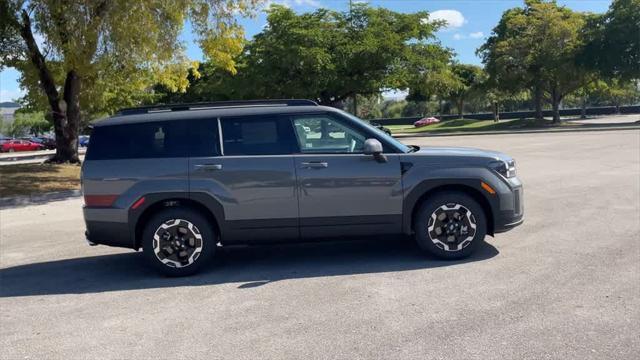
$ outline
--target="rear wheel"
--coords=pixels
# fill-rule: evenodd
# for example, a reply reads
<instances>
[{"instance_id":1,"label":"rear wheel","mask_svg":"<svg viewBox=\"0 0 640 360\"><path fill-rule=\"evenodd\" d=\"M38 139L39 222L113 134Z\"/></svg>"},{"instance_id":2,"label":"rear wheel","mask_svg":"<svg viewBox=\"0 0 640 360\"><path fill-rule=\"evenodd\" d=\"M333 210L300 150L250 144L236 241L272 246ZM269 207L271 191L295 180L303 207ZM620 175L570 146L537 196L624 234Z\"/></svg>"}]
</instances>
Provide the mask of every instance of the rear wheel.
<instances>
[{"instance_id":1,"label":"rear wheel","mask_svg":"<svg viewBox=\"0 0 640 360\"><path fill-rule=\"evenodd\" d=\"M473 253L478 246L482 243L486 234L486 217L482 208L473 198L463 192L441 192L427 199L421 206L417 214L414 225L415 236L418 244L422 249L440 258L447 259L458 259L466 257Z\"/></svg>"},{"instance_id":2,"label":"rear wheel","mask_svg":"<svg viewBox=\"0 0 640 360\"><path fill-rule=\"evenodd\" d=\"M217 239L211 225L199 212L190 209L176 208L171 208L162 211L153 216L147 223L143 232L142 242L144 255L147 261L154 269L167 276L187 276L195 273L210 260L215 251Z\"/></svg>"}]
</instances>

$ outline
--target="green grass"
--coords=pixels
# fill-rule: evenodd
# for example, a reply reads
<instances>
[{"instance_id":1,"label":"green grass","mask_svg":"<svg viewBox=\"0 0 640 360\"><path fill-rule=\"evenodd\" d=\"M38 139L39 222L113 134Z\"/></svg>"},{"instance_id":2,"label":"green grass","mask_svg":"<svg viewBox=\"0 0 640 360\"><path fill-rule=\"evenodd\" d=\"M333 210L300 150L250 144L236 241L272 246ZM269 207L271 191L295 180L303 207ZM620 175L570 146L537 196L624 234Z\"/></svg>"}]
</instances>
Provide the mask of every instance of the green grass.
<instances>
[{"instance_id":1,"label":"green grass","mask_svg":"<svg viewBox=\"0 0 640 360\"><path fill-rule=\"evenodd\" d=\"M551 120L520 119L495 122L491 120L455 119L443 121L439 123L418 128L416 128L412 125L391 125L385 126L395 133L424 133L464 132L479 131L510 130L528 129L545 128L553 126ZM568 126L564 124L560 126Z\"/></svg>"},{"instance_id":2,"label":"green grass","mask_svg":"<svg viewBox=\"0 0 640 360\"><path fill-rule=\"evenodd\" d=\"M38 164L25 164L21 165L6 165L0 166L0 197L10 197L24 195L32 195L50 192L66 190L74 190L80 188L80 166L76 165Z\"/></svg>"}]
</instances>

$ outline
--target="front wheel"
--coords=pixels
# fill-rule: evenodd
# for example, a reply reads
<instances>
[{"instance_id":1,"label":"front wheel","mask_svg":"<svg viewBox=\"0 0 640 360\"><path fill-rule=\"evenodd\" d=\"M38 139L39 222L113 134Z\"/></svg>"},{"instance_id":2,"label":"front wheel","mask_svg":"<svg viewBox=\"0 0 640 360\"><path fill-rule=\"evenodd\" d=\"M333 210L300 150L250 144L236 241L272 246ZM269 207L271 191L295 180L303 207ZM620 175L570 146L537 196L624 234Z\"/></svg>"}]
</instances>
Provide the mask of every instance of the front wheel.
<instances>
[{"instance_id":1,"label":"front wheel","mask_svg":"<svg viewBox=\"0 0 640 360\"><path fill-rule=\"evenodd\" d=\"M482 208L473 198L463 192L441 192L429 198L421 205L414 223L414 230L417 243L422 249L440 258L447 259L459 259L469 256L483 241L486 234L486 217Z\"/></svg>"},{"instance_id":2,"label":"front wheel","mask_svg":"<svg viewBox=\"0 0 640 360\"><path fill-rule=\"evenodd\" d=\"M142 242L144 255L147 261L154 269L167 276L186 276L196 273L214 254L217 242L215 234L208 220L198 212L190 209L178 208L170 208L160 212L152 217L147 223L144 230Z\"/></svg>"}]
</instances>

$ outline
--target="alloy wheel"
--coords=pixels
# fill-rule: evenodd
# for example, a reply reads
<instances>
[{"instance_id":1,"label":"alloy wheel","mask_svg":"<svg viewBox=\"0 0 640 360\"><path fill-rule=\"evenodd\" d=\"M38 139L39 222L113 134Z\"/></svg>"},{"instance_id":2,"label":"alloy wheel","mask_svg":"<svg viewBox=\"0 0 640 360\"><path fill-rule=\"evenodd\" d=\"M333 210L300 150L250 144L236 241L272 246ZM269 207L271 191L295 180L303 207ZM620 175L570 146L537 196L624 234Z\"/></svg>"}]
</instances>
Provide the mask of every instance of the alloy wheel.
<instances>
[{"instance_id":1,"label":"alloy wheel","mask_svg":"<svg viewBox=\"0 0 640 360\"><path fill-rule=\"evenodd\" d=\"M203 246L203 241L201 233L193 223L183 219L171 219L160 225L154 234L153 243L153 249L156 256L161 262L170 267L181 268L188 266L194 263L201 254Z\"/></svg>"},{"instance_id":2,"label":"alloy wheel","mask_svg":"<svg viewBox=\"0 0 640 360\"><path fill-rule=\"evenodd\" d=\"M434 210L428 222L428 235L432 242L439 248L446 251L459 251L470 245L476 233L476 219L470 210L461 204L453 203L449 203L441 206Z\"/></svg>"}]
</instances>

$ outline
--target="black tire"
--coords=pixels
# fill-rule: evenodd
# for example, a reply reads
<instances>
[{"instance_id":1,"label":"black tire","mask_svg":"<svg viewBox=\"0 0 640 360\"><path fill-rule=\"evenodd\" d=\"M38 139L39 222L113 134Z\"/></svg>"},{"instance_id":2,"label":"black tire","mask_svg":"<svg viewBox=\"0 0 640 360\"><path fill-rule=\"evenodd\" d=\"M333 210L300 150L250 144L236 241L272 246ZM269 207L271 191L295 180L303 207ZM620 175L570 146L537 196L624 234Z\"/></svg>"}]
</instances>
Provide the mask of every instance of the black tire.
<instances>
[{"instance_id":1,"label":"black tire","mask_svg":"<svg viewBox=\"0 0 640 360\"><path fill-rule=\"evenodd\" d=\"M487 229L486 216L481 206L470 196L462 192L446 191L432 195L422 203L416 215L414 226L415 238L421 249L439 258L451 260L465 258L472 254L484 241ZM458 223L458 229L466 227L466 232L459 231L453 235L457 239L449 242L447 234L441 231L447 231L443 224L456 226ZM443 212L445 216L445 222L438 220ZM437 236L437 226L444 235ZM454 220L452 215L456 215L461 221ZM475 230L471 223L475 220ZM462 206L455 210L457 205ZM433 226L432 231L429 226Z\"/></svg>"},{"instance_id":2,"label":"black tire","mask_svg":"<svg viewBox=\"0 0 640 360\"><path fill-rule=\"evenodd\" d=\"M210 261L215 252L217 241L217 237L210 222L200 213L188 208L168 208L152 216L145 226L143 233L142 244L144 257L149 265L163 275L174 277L186 276L194 274ZM155 239L156 232L160 233L163 229L167 233L177 229L186 232L180 235L168 238L182 242L182 251L175 251L172 245L168 245L171 241L164 242L166 248L173 253L169 256L165 256L168 253L160 249L156 255L155 243L159 249L162 243ZM181 262L179 256L183 251L191 256L184 260L187 264ZM159 257L164 257L168 264L163 262ZM189 244L192 240L194 244L191 248ZM196 248L201 248L198 256ZM161 229L163 225L169 228ZM200 235L201 239L196 238Z\"/></svg>"}]
</instances>

